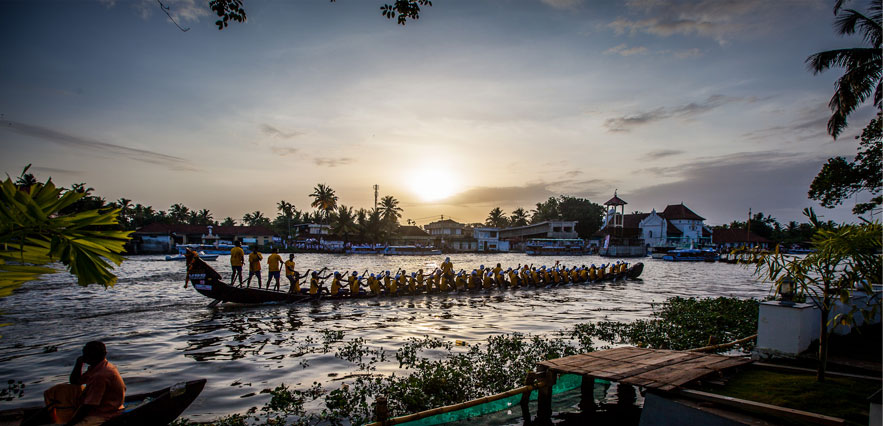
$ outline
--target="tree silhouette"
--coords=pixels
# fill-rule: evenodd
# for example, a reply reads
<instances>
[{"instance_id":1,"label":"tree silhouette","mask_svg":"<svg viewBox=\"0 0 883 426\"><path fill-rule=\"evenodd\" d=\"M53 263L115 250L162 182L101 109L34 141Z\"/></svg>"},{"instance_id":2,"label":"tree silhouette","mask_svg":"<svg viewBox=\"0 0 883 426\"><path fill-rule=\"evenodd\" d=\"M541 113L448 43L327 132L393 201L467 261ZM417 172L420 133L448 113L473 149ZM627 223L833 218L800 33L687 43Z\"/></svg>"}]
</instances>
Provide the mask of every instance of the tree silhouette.
<instances>
[{"instance_id":1,"label":"tree silhouette","mask_svg":"<svg viewBox=\"0 0 883 426\"><path fill-rule=\"evenodd\" d=\"M490 211L488 216L485 222L485 224L492 227L503 228L508 226L508 219L505 214L500 207L495 207Z\"/></svg>"},{"instance_id":2,"label":"tree silhouette","mask_svg":"<svg viewBox=\"0 0 883 426\"><path fill-rule=\"evenodd\" d=\"M431 0L397 0L392 4L384 4L380 7L382 16L391 19L396 19L397 24L405 25L408 19L415 20L419 19L420 6L432 6ZM220 18L215 22L219 30L223 30L232 22L245 22L247 17L242 0L209 0L209 8ZM329 0L333 3L336 0Z\"/></svg>"},{"instance_id":3,"label":"tree silhouette","mask_svg":"<svg viewBox=\"0 0 883 426\"><path fill-rule=\"evenodd\" d=\"M844 0L836 1L834 12L836 16L835 27L839 35L850 35L860 32L864 42L871 46L824 51L809 56L806 61L810 70L816 75L833 67L845 68L844 73L835 84L835 92L828 105L833 112L827 124L828 133L835 139L847 127L847 117L853 112L873 93L873 105L880 109L883 96L881 85L883 56L881 50L881 4L879 0L870 2L869 10L870 17L854 9L841 9Z\"/></svg>"},{"instance_id":4,"label":"tree silhouette","mask_svg":"<svg viewBox=\"0 0 883 426\"><path fill-rule=\"evenodd\" d=\"M528 224L529 216L527 211L520 207L515 209L509 217L510 226L524 226Z\"/></svg>"},{"instance_id":5,"label":"tree silhouette","mask_svg":"<svg viewBox=\"0 0 883 426\"><path fill-rule=\"evenodd\" d=\"M310 195L314 199L310 206L324 212L324 217L327 221L328 216L336 207L338 198L334 190L325 184L318 184Z\"/></svg>"}]
</instances>

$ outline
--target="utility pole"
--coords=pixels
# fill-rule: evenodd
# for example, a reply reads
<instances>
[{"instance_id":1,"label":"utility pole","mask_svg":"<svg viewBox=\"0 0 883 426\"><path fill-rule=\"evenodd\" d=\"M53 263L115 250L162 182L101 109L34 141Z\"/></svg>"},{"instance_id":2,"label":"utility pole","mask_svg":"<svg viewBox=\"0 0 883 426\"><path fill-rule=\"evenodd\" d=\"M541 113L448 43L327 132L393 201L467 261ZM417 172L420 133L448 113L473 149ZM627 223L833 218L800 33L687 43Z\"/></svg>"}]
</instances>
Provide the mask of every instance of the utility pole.
<instances>
[{"instance_id":1,"label":"utility pole","mask_svg":"<svg viewBox=\"0 0 883 426\"><path fill-rule=\"evenodd\" d=\"M379 186L378 184L374 184L373 186L374 192L374 209L378 208L377 207L378 202Z\"/></svg>"}]
</instances>

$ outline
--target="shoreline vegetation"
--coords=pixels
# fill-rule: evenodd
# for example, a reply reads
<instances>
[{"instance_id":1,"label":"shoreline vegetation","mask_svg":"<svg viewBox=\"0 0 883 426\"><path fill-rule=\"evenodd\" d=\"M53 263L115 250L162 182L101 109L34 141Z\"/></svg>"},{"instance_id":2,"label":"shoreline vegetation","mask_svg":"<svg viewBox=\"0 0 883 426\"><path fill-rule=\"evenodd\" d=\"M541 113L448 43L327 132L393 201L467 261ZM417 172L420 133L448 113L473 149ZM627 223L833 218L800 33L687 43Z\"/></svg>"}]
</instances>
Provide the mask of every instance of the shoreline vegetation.
<instances>
[{"instance_id":1,"label":"shoreline vegetation","mask_svg":"<svg viewBox=\"0 0 883 426\"><path fill-rule=\"evenodd\" d=\"M605 320L580 324L546 335L512 333L492 336L479 343L454 342L439 338L411 338L395 352L368 346L363 338L347 339L343 331L325 330L320 341L307 338L298 349L305 353L334 353L335 357L350 362L355 369L346 379L295 387L284 384L262 390L271 397L265 405L207 422L197 423L181 418L172 424L178 426L203 425L226 426L263 425L361 424L372 420L374 399L381 395L388 397L391 418L494 394L521 386L527 373L535 368L535 362L626 344L653 348L682 350L706 346L710 344L737 340L756 333L758 301L723 297L703 299L674 297L655 306L652 318L626 323ZM400 372L384 375L376 373L377 366L395 361ZM754 343L747 342L731 350L749 352Z\"/></svg>"}]
</instances>

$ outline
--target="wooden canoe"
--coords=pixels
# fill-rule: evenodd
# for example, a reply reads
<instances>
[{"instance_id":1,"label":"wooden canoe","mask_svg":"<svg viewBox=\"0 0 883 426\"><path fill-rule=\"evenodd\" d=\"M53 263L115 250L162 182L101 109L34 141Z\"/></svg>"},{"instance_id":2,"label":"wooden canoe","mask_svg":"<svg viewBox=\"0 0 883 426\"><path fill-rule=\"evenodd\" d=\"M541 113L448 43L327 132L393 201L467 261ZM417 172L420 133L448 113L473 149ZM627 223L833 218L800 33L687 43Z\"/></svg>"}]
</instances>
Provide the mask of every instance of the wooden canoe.
<instances>
[{"instance_id":1,"label":"wooden canoe","mask_svg":"<svg viewBox=\"0 0 883 426\"><path fill-rule=\"evenodd\" d=\"M188 278L197 292L213 300L217 303L225 302L243 304L255 304L275 302L289 303L313 300L336 300L378 297L370 294L361 294L354 297L348 296L336 296L324 295L317 297L308 295L263 289L238 287L225 283L221 278L220 274L200 259L196 258L192 261L188 271ZM596 280L592 282L610 281L629 279L637 279L643 271L643 263L634 264L625 272L611 276L609 275L602 280ZM413 295L406 292L399 292L398 297ZM544 288L557 287L553 285L527 288ZM490 290L479 290L475 292L485 292ZM458 294L455 290L451 294ZM591 282L585 282L580 284L587 284Z\"/></svg>"},{"instance_id":2,"label":"wooden canoe","mask_svg":"<svg viewBox=\"0 0 883 426\"><path fill-rule=\"evenodd\" d=\"M192 381L182 382L169 387L152 392L132 395L127 395L125 399L125 410L119 415L103 423L103 426L158 426L167 425L176 419L193 402L203 389L206 383L206 378ZM0 411L0 426L32 426L52 424L47 410L43 407L30 407Z\"/></svg>"}]
</instances>

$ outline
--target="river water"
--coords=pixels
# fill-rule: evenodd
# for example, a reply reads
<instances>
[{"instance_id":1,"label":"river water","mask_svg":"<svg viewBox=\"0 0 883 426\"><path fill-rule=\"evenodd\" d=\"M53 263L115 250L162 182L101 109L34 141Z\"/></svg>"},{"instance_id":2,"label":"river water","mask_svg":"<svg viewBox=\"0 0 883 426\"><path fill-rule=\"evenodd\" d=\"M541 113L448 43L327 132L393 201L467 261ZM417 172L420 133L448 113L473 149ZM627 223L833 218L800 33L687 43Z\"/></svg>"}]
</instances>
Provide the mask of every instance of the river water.
<instances>
[{"instance_id":1,"label":"river water","mask_svg":"<svg viewBox=\"0 0 883 426\"><path fill-rule=\"evenodd\" d=\"M409 337L433 337L479 343L492 335L515 332L544 334L567 328L577 323L601 320L630 321L651 316L653 304L674 296L762 298L769 293L769 284L755 280L749 267L719 263L673 263L646 258L641 281L577 285L548 290L524 290L471 295L431 295L395 298L328 301L313 303L207 307L210 301L190 288L183 288L184 263L164 260L164 256L134 256L117 268L118 285L106 290L97 286L77 287L72 276L61 272L38 282L27 283L9 297L0 300L1 321L10 325L0 328L0 381L21 380L25 385L24 395L11 401L0 401L0 409L42 403L42 391L56 383L65 382L84 342L101 339L108 345L108 359L118 366L130 393L149 391L184 380L208 378L206 389L184 414L194 420L205 420L263 405L268 397L259 391L282 384L308 386L315 381L332 388L358 367L329 353L303 353L309 341L322 341L323 330L343 330L346 340L363 338L370 347L394 353ZM442 257L389 257L373 255L297 254L297 268L370 271L432 269L442 262ZM456 269L501 263L505 267L519 264L552 265L557 259L568 265L609 263L610 259L594 256L555 258L510 254L488 255L466 254L450 256ZM229 256L221 256L210 265L229 278ZM393 356L391 362L379 364L377 372L388 373L398 370Z\"/></svg>"}]
</instances>

